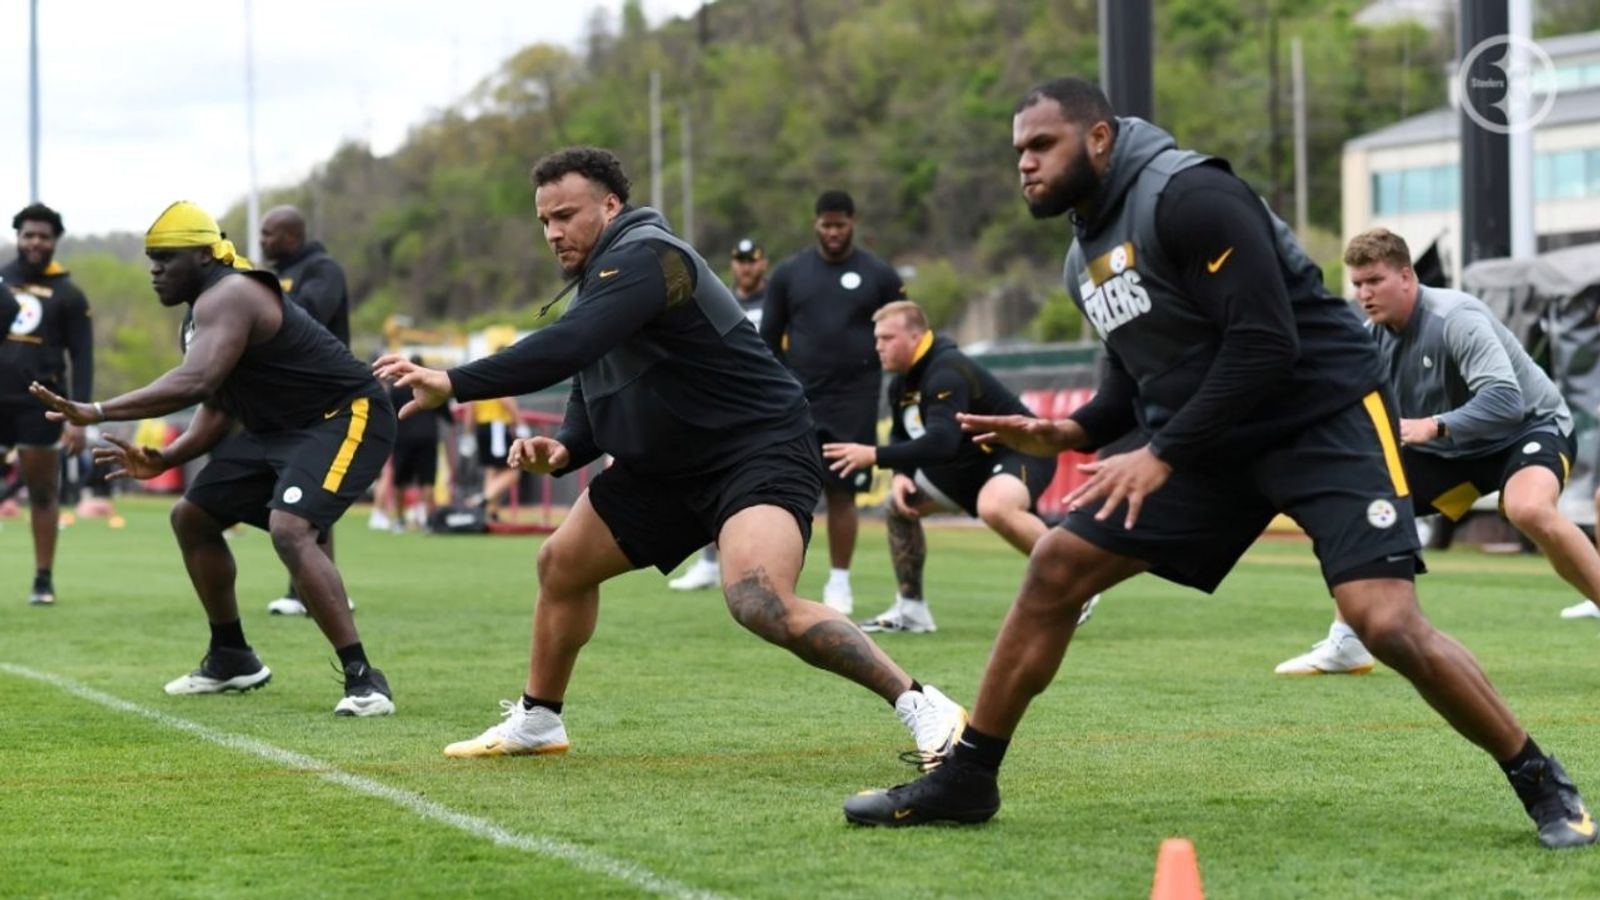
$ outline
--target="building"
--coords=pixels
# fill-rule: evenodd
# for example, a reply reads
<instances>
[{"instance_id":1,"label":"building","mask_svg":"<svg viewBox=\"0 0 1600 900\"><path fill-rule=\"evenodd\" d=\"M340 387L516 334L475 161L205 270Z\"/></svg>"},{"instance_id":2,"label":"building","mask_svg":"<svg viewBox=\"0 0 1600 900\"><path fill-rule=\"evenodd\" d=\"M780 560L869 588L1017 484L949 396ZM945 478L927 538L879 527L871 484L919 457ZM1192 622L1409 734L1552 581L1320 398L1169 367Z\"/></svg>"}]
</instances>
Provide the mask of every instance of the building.
<instances>
[{"instance_id":1,"label":"building","mask_svg":"<svg viewBox=\"0 0 1600 900\"><path fill-rule=\"evenodd\" d=\"M1342 221L1345 240L1369 228L1383 226L1401 235L1418 252L1438 238L1453 276L1458 279L1461 259L1459 140L1462 113L1453 105L1432 110L1346 142L1342 159ZM1552 89L1557 97L1534 133L1534 226L1540 251L1600 241L1600 31L1552 38L1539 43L1554 65L1554 77L1540 78L1534 85L1536 105Z\"/></svg>"}]
</instances>

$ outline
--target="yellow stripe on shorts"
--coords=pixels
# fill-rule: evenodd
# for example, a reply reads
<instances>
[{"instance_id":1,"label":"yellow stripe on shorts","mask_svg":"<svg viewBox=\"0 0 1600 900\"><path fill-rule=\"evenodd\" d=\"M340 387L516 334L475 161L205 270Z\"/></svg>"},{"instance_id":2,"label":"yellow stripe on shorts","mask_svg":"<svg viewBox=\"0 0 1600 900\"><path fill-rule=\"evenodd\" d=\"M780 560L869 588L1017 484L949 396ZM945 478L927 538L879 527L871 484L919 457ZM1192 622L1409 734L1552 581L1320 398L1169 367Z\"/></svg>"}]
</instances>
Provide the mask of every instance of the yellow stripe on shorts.
<instances>
[{"instance_id":1,"label":"yellow stripe on shorts","mask_svg":"<svg viewBox=\"0 0 1600 900\"><path fill-rule=\"evenodd\" d=\"M1363 398L1363 405L1371 418L1377 432L1391 480L1397 496L1402 497L1410 496L1409 487L1402 466L1396 438L1380 393L1374 390Z\"/></svg>"},{"instance_id":2,"label":"yellow stripe on shorts","mask_svg":"<svg viewBox=\"0 0 1600 900\"><path fill-rule=\"evenodd\" d=\"M369 402L368 398L363 397L355 400L350 407L351 417L347 433L322 483L322 488L331 493L337 493L348 470L354 455L361 442L367 425Z\"/></svg>"},{"instance_id":3,"label":"yellow stripe on shorts","mask_svg":"<svg viewBox=\"0 0 1600 900\"><path fill-rule=\"evenodd\" d=\"M1570 476L1570 462L1564 453L1558 452L1558 456L1562 464L1562 477L1561 481L1564 488Z\"/></svg>"}]
</instances>

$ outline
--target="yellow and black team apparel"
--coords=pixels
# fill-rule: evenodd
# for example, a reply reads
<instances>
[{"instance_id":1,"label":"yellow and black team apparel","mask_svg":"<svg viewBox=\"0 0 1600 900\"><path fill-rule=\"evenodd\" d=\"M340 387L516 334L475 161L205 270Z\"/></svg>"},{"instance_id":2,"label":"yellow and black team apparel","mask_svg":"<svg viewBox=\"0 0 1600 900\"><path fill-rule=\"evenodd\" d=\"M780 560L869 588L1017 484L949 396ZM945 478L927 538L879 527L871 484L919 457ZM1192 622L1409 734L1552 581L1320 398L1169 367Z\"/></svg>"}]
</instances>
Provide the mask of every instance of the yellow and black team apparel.
<instances>
[{"instance_id":1,"label":"yellow and black team apparel","mask_svg":"<svg viewBox=\"0 0 1600 900\"><path fill-rule=\"evenodd\" d=\"M510 444L515 434L516 416L504 398L471 401L470 413L473 424L479 465L492 468L506 468Z\"/></svg>"},{"instance_id":2,"label":"yellow and black team apparel","mask_svg":"<svg viewBox=\"0 0 1600 900\"><path fill-rule=\"evenodd\" d=\"M1063 527L1105 550L1149 562L1155 574L1211 592L1277 513L1287 513L1312 537L1327 585L1374 577L1411 578L1421 567L1409 488L1401 466L1395 405L1389 400L1377 351L1349 304L1325 291L1320 272L1264 203L1218 159L1177 150L1171 135L1141 120L1121 117L1099 209L1090 220L1074 220L1077 239L1065 264L1066 287L1104 341L1111 366L1093 401L1072 414L1099 448L1138 428L1150 435L1149 449L1173 468L1168 482L1148 497L1134 529L1123 529L1120 515L1097 523L1090 508L1070 513Z\"/></svg>"},{"instance_id":3,"label":"yellow and black team apparel","mask_svg":"<svg viewBox=\"0 0 1600 900\"><path fill-rule=\"evenodd\" d=\"M855 249L845 259L836 262L824 258L818 248L812 246L777 265L769 279L759 333L769 347L794 373L803 386L816 424L817 444L840 442L875 444L882 374L874 346L872 315L885 304L907 298L904 283L892 266L865 250ZM861 493L871 489L871 471L864 470L842 477L828 471L826 476L829 486Z\"/></svg>"},{"instance_id":4,"label":"yellow and black team apparel","mask_svg":"<svg viewBox=\"0 0 1600 900\"><path fill-rule=\"evenodd\" d=\"M924 332L907 373L891 378L888 394L892 416L891 443L877 450L877 464L923 482L970 515L976 516L978 495L987 481L1001 474L1019 478L1030 494L1030 511L1056 475L1056 457L1035 457L1004 447L987 447L975 443L961 432L956 413L988 415L1033 415L1026 405L989 372L961 352L954 342L931 331Z\"/></svg>"},{"instance_id":5,"label":"yellow and black team apparel","mask_svg":"<svg viewBox=\"0 0 1600 900\"><path fill-rule=\"evenodd\" d=\"M607 452L615 461L589 484L588 499L632 565L669 571L713 539L732 515L756 505L774 505L793 515L804 540L809 541L813 510L821 495L822 466L801 386L769 353L732 294L694 249L671 233L655 209L629 207L605 228L580 275L577 296L561 318L500 352L449 371L453 395L462 401L530 393L574 376L563 423L555 436L572 455L561 475L580 468Z\"/></svg>"},{"instance_id":6,"label":"yellow and black team apparel","mask_svg":"<svg viewBox=\"0 0 1600 900\"><path fill-rule=\"evenodd\" d=\"M368 369L336 337L297 305L283 300L283 323L272 338L249 346L208 403L227 411L243 428L218 445L184 497L225 525L242 522L265 529L272 509L291 513L326 531L380 474L395 441L396 419L388 394ZM283 298L276 278L263 271L238 273L256 279ZM186 351L194 328L192 312L184 319L182 344Z\"/></svg>"},{"instance_id":7,"label":"yellow and black team apparel","mask_svg":"<svg viewBox=\"0 0 1600 900\"><path fill-rule=\"evenodd\" d=\"M59 263L53 261L41 272L32 270L20 257L0 269L0 322L8 329L0 343L0 447L22 446L49 447L59 442L63 425L45 418L45 408L27 392L29 384L35 380L57 393L82 402L91 400L94 369L92 325L88 300Z\"/></svg>"}]
</instances>

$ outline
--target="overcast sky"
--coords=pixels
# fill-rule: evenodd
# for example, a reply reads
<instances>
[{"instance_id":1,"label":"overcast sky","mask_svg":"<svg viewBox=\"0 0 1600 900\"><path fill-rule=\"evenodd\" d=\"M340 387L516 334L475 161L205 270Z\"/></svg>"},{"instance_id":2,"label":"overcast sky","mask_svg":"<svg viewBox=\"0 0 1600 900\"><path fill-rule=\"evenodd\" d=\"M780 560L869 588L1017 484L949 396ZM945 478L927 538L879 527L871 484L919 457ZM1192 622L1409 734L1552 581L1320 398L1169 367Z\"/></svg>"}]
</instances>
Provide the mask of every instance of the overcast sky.
<instances>
[{"instance_id":1,"label":"overcast sky","mask_svg":"<svg viewBox=\"0 0 1600 900\"><path fill-rule=\"evenodd\" d=\"M173 199L191 199L219 215L247 188L245 0L38 0L41 97L40 198L63 213L69 232L143 231ZM297 181L348 139L366 140L379 154L393 151L409 129L465 93L517 48L541 41L577 48L593 10L604 7L618 25L623 0L253 0L258 183L265 187ZM28 0L0 1L0 210L4 221L29 201L28 104ZM694 12L700 0L643 0L651 23Z\"/></svg>"}]
</instances>

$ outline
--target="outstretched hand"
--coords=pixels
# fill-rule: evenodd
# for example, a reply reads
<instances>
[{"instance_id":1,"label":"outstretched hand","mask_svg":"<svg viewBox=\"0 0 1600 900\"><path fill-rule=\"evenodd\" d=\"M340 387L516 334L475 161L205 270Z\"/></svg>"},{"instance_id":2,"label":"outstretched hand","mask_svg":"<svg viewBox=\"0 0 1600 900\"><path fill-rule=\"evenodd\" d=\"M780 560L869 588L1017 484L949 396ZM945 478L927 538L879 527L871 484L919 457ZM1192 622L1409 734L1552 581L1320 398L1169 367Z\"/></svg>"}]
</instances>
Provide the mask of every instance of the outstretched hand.
<instances>
[{"instance_id":1,"label":"outstretched hand","mask_svg":"<svg viewBox=\"0 0 1600 900\"><path fill-rule=\"evenodd\" d=\"M413 388L413 399L398 411L398 417L402 419L419 412L437 408L445 404L453 396L453 390L447 373L441 370L430 369L415 363L402 355L386 354L373 363L373 374L381 380Z\"/></svg>"},{"instance_id":2,"label":"outstretched hand","mask_svg":"<svg viewBox=\"0 0 1600 900\"><path fill-rule=\"evenodd\" d=\"M876 464L876 446L854 443L829 443L822 444L822 454L829 463L829 469L841 477L847 476L856 471L871 468Z\"/></svg>"},{"instance_id":3,"label":"outstretched hand","mask_svg":"<svg viewBox=\"0 0 1600 900\"><path fill-rule=\"evenodd\" d=\"M73 426L84 426L100 422L101 418L92 404L72 401L52 391L39 382L35 381L29 385L29 393L47 407L46 418L51 421L65 422Z\"/></svg>"},{"instance_id":4,"label":"outstretched hand","mask_svg":"<svg viewBox=\"0 0 1600 900\"><path fill-rule=\"evenodd\" d=\"M1018 414L998 416L957 413L957 420L963 432L974 435L974 442L984 446L1003 445L1032 456L1050 456L1070 448L1070 438L1064 425L1055 421Z\"/></svg>"},{"instance_id":5,"label":"outstretched hand","mask_svg":"<svg viewBox=\"0 0 1600 900\"><path fill-rule=\"evenodd\" d=\"M551 437L542 436L514 440L509 449L507 460L508 466L537 474L547 474L565 467L570 462L570 453L565 445Z\"/></svg>"},{"instance_id":6,"label":"outstretched hand","mask_svg":"<svg viewBox=\"0 0 1600 900\"><path fill-rule=\"evenodd\" d=\"M1070 509L1076 510L1103 498L1102 506L1095 516L1096 521L1106 521L1119 506L1128 505L1123 527L1130 530L1134 527L1145 499L1161 487L1170 476L1171 466L1156 456L1146 446L1130 452L1118 454L1078 466L1079 470L1090 475L1089 479L1066 496L1064 500Z\"/></svg>"},{"instance_id":7,"label":"outstretched hand","mask_svg":"<svg viewBox=\"0 0 1600 900\"><path fill-rule=\"evenodd\" d=\"M147 479L155 477L170 468L161 452L155 449L132 445L108 434L101 436L113 446L109 447L96 447L93 452L94 462L98 465L114 466L105 476L109 481L121 478Z\"/></svg>"}]
</instances>

